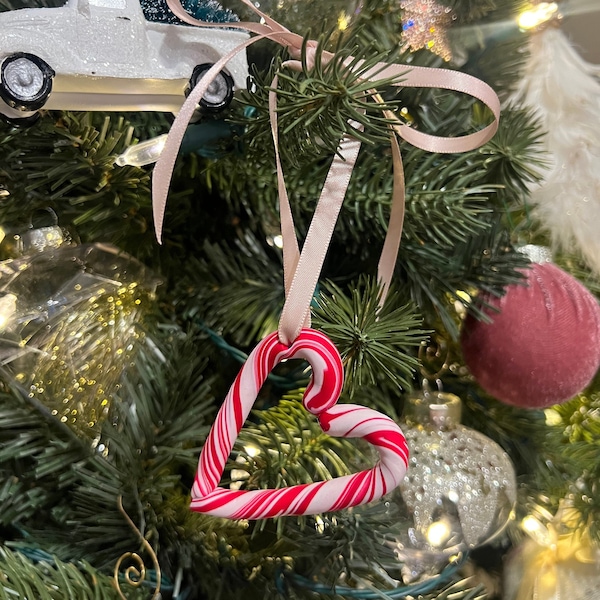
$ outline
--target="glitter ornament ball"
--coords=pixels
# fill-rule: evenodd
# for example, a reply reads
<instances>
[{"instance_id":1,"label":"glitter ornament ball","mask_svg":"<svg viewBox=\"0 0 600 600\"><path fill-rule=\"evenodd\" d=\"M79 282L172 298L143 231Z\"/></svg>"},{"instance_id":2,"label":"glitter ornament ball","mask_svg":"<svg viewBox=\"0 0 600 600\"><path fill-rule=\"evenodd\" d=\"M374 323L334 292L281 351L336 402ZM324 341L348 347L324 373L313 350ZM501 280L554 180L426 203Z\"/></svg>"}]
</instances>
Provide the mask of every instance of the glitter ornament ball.
<instances>
[{"instance_id":1,"label":"glitter ornament ball","mask_svg":"<svg viewBox=\"0 0 600 600\"><path fill-rule=\"evenodd\" d=\"M483 310L492 322L478 321L471 313L466 317L461 334L461 345L466 364L481 387L494 397L508 404L524 408L542 408L569 400L587 386L600 366L600 308L594 297L582 284L552 263L535 264L525 272L527 285L510 285L501 299L485 295L484 301L492 307Z\"/></svg>"},{"instance_id":2,"label":"glitter ornament ball","mask_svg":"<svg viewBox=\"0 0 600 600\"><path fill-rule=\"evenodd\" d=\"M460 424L461 400L453 394L427 391L408 400L403 428L410 452L409 471L397 490L414 522L413 539L420 550L436 555L449 555L477 547L488 542L504 529L511 517L516 500L516 481L514 469L508 455L493 441L482 434Z\"/></svg>"},{"instance_id":3,"label":"glitter ornament ball","mask_svg":"<svg viewBox=\"0 0 600 600\"><path fill-rule=\"evenodd\" d=\"M332 572L341 572L334 584L336 593L345 598L360 597L357 590L379 590L382 598L400 597L397 593L402 585L419 584L431 577L435 581L445 569L454 570L456 561L465 553L491 541L503 531L513 517L517 496L517 484L514 468L508 456L499 445L479 432L460 424L462 401L454 394L426 390L409 397L405 404L404 422L400 424L409 448L409 461L407 474L398 487L377 501L350 509L345 513L322 514L316 517L313 524L316 533L315 544L331 543L344 537L345 521L349 518L360 533L357 537L363 543L344 545L340 551L329 555L336 565L343 564L348 568L340 569L327 562L314 574L319 584L332 589ZM425 590L416 588L413 592L405 588L402 598L420 595ZM304 585L310 590L314 580L301 578ZM311 521L307 519L307 533Z\"/></svg>"}]
</instances>

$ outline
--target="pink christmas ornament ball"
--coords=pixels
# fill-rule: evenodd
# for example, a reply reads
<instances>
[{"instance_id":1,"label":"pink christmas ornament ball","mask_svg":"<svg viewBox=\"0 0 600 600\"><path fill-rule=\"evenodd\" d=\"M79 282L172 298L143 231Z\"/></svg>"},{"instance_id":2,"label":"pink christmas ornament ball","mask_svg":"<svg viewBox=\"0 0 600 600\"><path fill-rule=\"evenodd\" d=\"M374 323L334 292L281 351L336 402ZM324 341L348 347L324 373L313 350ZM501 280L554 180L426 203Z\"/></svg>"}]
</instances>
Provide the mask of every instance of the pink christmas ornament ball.
<instances>
[{"instance_id":1,"label":"pink christmas ornament ball","mask_svg":"<svg viewBox=\"0 0 600 600\"><path fill-rule=\"evenodd\" d=\"M527 286L515 284L508 286L502 298L486 296L485 301L500 312L487 307L483 310L493 322L489 323L480 321L470 314L466 317L461 334L461 345L466 364L481 387L494 397L508 404L524 408L539 409L569 400L588 385L600 366L600 308L596 299L581 283L552 263L533 264L525 273Z\"/></svg>"}]
</instances>

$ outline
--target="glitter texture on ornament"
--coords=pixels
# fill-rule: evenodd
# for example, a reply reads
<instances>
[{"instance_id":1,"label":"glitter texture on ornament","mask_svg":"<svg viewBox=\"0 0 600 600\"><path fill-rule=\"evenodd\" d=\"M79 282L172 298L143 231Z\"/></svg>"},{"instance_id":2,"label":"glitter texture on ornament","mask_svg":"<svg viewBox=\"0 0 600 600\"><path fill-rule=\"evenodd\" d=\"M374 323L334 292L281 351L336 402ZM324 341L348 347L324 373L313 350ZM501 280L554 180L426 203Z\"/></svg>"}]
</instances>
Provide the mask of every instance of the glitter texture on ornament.
<instances>
[{"instance_id":1,"label":"glitter texture on ornament","mask_svg":"<svg viewBox=\"0 0 600 600\"><path fill-rule=\"evenodd\" d=\"M453 394L425 391L408 399L406 411L406 423L402 425L410 452L409 469L406 477L390 498L390 504L395 506L406 523L405 527L390 529L383 542L393 548L397 557L415 577L426 572L435 572L459 553L481 546L500 534L513 516L517 490L515 471L507 454L492 440L480 433L460 424L461 400Z\"/></svg>"},{"instance_id":2,"label":"glitter texture on ornament","mask_svg":"<svg viewBox=\"0 0 600 600\"><path fill-rule=\"evenodd\" d=\"M447 37L447 30L451 23L456 18L450 7L443 6L434 0L402 0L400 6L403 12L402 21L402 35L403 45L412 51L426 49L438 55L448 62L452 57L451 49Z\"/></svg>"}]
</instances>

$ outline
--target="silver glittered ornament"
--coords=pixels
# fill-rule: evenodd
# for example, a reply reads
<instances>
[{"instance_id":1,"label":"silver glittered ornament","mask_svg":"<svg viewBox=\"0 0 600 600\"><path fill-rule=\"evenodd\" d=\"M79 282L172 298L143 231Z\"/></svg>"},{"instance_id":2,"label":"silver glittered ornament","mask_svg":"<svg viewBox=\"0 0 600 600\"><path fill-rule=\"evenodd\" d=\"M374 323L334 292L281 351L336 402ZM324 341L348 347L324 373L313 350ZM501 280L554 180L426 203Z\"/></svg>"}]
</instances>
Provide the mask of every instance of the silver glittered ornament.
<instances>
[{"instance_id":1,"label":"silver glittered ornament","mask_svg":"<svg viewBox=\"0 0 600 600\"><path fill-rule=\"evenodd\" d=\"M409 399L405 415L406 422L402 427L408 443L410 458L408 473L399 487L389 498L390 513L405 521L401 527L392 527L382 541L393 549L398 559L406 565L404 576L410 578L408 571L415 577L427 571L434 572L455 556L489 542L503 530L513 515L517 492L515 472L508 455L493 441L482 434L460 424L461 400L453 394L426 391Z\"/></svg>"},{"instance_id":2,"label":"silver glittered ornament","mask_svg":"<svg viewBox=\"0 0 600 600\"><path fill-rule=\"evenodd\" d=\"M467 552L490 541L501 533L512 517L517 496L515 472L508 455L493 441L482 434L460 424L461 402L457 395L427 390L408 399L402 429L408 444L410 454L408 474L398 487L379 500L338 513L319 515L314 519L315 545L331 544L331 559L315 566L309 578L297 573L293 575L294 585L315 591L332 590L341 597L368 597L408 597L422 596L439 585L440 579L456 572L457 564L462 564ZM340 539L357 540L341 545ZM340 573L334 582L331 573Z\"/></svg>"}]
</instances>

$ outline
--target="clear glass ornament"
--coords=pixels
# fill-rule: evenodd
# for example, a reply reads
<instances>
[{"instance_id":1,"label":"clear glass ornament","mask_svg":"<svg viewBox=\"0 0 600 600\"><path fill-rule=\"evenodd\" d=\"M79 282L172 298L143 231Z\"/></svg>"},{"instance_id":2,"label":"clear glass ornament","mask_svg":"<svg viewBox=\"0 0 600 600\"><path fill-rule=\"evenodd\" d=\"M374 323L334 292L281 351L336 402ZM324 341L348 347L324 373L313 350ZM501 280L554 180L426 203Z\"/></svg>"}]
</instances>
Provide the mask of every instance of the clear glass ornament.
<instances>
[{"instance_id":1,"label":"clear glass ornament","mask_svg":"<svg viewBox=\"0 0 600 600\"><path fill-rule=\"evenodd\" d=\"M0 262L0 369L19 387L30 402L80 435L97 437L96 425L105 419L124 368L128 366L143 335L138 325L151 304L158 281L143 264L112 246L100 244L76 244L64 237L64 233L57 224L30 229L11 238L11 250L16 257Z\"/></svg>"},{"instance_id":2,"label":"clear glass ornament","mask_svg":"<svg viewBox=\"0 0 600 600\"><path fill-rule=\"evenodd\" d=\"M398 520L382 538L383 543L393 549L398 560L404 564L404 578L409 580L427 571L434 573L455 556L489 542L501 533L512 517L517 495L516 476L510 459L500 446L482 434L460 424L461 412L461 400L453 394L426 391L409 399L405 413L405 422L402 426L410 452L409 469L404 481L387 499L390 516L394 515Z\"/></svg>"}]
</instances>

